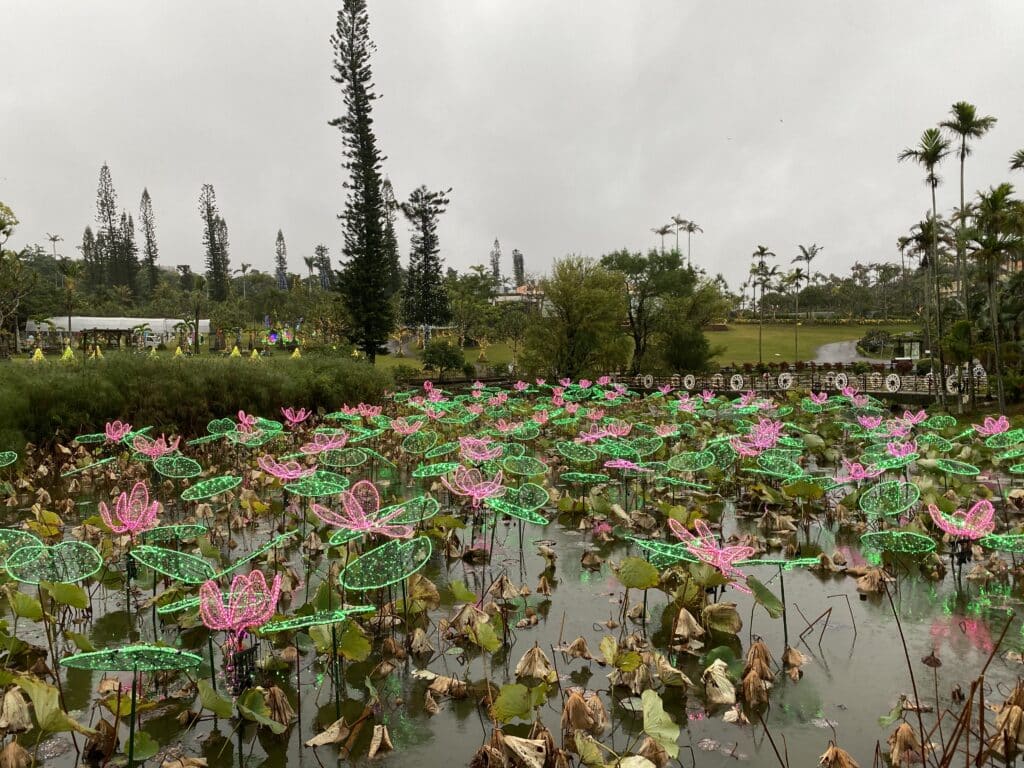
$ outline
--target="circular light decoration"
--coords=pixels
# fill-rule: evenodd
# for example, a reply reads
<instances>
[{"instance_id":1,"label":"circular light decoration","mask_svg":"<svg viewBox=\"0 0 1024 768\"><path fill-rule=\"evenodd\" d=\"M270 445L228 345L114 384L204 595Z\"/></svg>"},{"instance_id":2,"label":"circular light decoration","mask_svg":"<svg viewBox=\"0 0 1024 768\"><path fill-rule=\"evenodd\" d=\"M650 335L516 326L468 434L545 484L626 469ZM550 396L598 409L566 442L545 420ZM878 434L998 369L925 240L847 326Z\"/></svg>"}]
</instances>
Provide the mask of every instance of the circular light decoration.
<instances>
[{"instance_id":1,"label":"circular light decoration","mask_svg":"<svg viewBox=\"0 0 1024 768\"><path fill-rule=\"evenodd\" d=\"M9 466L15 463L18 458L18 454L13 451L4 451L0 453L0 468Z\"/></svg>"},{"instance_id":2,"label":"circular light decoration","mask_svg":"<svg viewBox=\"0 0 1024 768\"><path fill-rule=\"evenodd\" d=\"M688 374L683 377L682 382L683 387L688 390L693 390L696 385L696 377L692 374Z\"/></svg>"},{"instance_id":3,"label":"circular light decoration","mask_svg":"<svg viewBox=\"0 0 1024 768\"><path fill-rule=\"evenodd\" d=\"M284 488L291 493L301 497L320 497L337 495L348 488L350 483L347 477L327 470L318 470L311 475L291 483L284 484Z\"/></svg>"},{"instance_id":4,"label":"circular light decoration","mask_svg":"<svg viewBox=\"0 0 1024 768\"><path fill-rule=\"evenodd\" d=\"M139 537L140 542L151 543L169 541L180 541L193 539L206 534L208 530L206 526L194 524L160 526L142 532Z\"/></svg>"},{"instance_id":5,"label":"circular light decoration","mask_svg":"<svg viewBox=\"0 0 1024 768\"><path fill-rule=\"evenodd\" d=\"M84 542L68 541L51 546L41 545L31 545L21 547L10 554L5 563L6 568L11 577L20 582L34 584L44 581L59 583L72 583L84 580L99 571L103 563L102 557L95 548Z\"/></svg>"},{"instance_id":6,"label":"circular light decoration","mask_svg":"<svg viewBox=\"0 0 1024 768\"><path fill-rule=\"evenodd\" d=\"M514 475L527 476L533 476L545 473L548 466L538 459L530 456L522 456L520 457L507 457L501 461L501 467L507 472Z\"/></svg>"},{"instance_id":7,"label":"circular light decoration","mask_svg":"<svg viewBox=\"0 0 1024 768\"><path fill-rule=\"evenodd\" d=\"M1003 433L992 435L985 440L985 445L990 448L997 449L1002 449L1012 447L1020 443L1024 443L1024 428L1018 428Z\"/></svg>"},{"instance_id":8,"label":"circular light decoration","mask_svg":"<svg viewBox=\"0 0 1024 768\"><path fill-rule=\"evenodd\" d=\"M420 431L407 436L403 441L401 445L402 450L413 455L423 454L435 445L438 440L438 436L436 432L430 431Z\"/></svg>"},{"instance_id":9,"label":"circular light decoration","mask_svg":"<svg viewBox=\"0 0 1024 768\"><path fill-rule=\"evenodd\" d=\"M211 478L191 486L181 494L181 499L185 501L197 501L213 497L227 492L238 486L243 480L239 477L228 475Z\"/></svg>"},{"instance_id":10,"label":"circular light decoration","mask_svg":"<svg viewBox=\"0 0 1024 768\"><path fill-rule=\"evenodd\" d=\"M787 372L782 372L778 378L778 385L780 389L787 390L793 387L794 382L794 378L792 374Z\"/></svg>"},{"instance_id":11,"label":"circular light decoration","mask_svg":"<svg viewBox=\"0 0 1024 768\"><path fill-rule=\"evenodd\" d=\"M268 623L259 629L259 633L263 635L307 628L314 626L339 623L346 620L350 616L374 612L376 607L369 605L360 605L356 606L347 606L333 610L321 611L305 616L299 616Z\"/></svg>"},{"instance_id":12,"label":"circular light decoration","mask_svg":"<svg viewBox=\"0 0 1024 768\"><path fill-rule=\"evenodd\" d=\"M62 479L83 473L100 466L116 461L118 457L110 456L111 457L106 457L81 467L77 467L61 474Z\"/></svg>"},{"instance_id":13,"label":"circular light decoration","mask_svg":"<svg viewBox=\"0 0 1024 768\"><path fill-rule=\"evenodd\" d=\"M163 456L153 462L154 469L160 474L165 477L177 479L187 479L195 477L201 474L202 468L200 464L194 460L190 458L182 456Z\"/></svg>"},{"instance_id":14,"label":"circular light decoration","mask_svg":"<svg viewBox=\"0 0 1024 768\"><path fill-rule=\"evenodd\" d=\"M895 393L901 390L902 384L902 379L900 375L895 373L890 373L885 378L885 383L884 383L886 391L890 393Z\"/></svg>"},{"instance_id":15,"label":"circular light decoration","mask_svg":"<svg viewBox=\"0 0 1024 768\"><path fill-rule=\"evenodd\" d=\"M343 587L357 591L364 591L382 588L401 581L420 570L429 561L432 551L432 545L429 537L419 536L409 540L394 539L360 556L346 565L339 575L339 581Z\"/></svg>"},{"instance_id":16,"label":"circular light decoration","mask_svg":"<svg viewBox=\"0 0 1024 768\"><path fill-rule=\"evenodd\" d=\"M892 480L879 483L874 485L861 495L858 503L861 510L870 516L877 517L894 517L910 509L920 499L920 490L915 484Z\"/></svg>"},{"instance_id":17,"label":"circular light decoration","mask_svg":"<svg viewBox=\"0 0 1024 768\"><path fill-rule=\"evenodd\" d=\"M188 652L161 646L137 645L78 654L61 659L60 665L69 668L94 671L120 671L145 672L185 670L199 666L203 660L200 656Z\"/></svg>"},{"instance_id":18,"label":"circular light decoration","mask_svg":"<svg viewBox=\"0 0 1024 768\"><path fill-rule=\"evenodd\" d=\"M87 434L79 435L74 438L74 442L84 445L89 444L99 444L107 441L107 437L105 433L91 433Z\"/></svg>"},{"instance_id":19,"label":"circular light decoration","mask_svg":"<svg viewBox=\"0 0 1024 768\"><path fill-rule=\"evenodd\" d=\"M668 465L672 470L680 472L699 472L715 464L715 454L710 450L702 450L704 451L683 452L676 454L668 459Z\"/></svg>"},{"instance_id":20,"label":"circular light decoration","mask_svg":"<svg viewBox=\"0 0 1024 768\"><path fill-rule=\"evenodd\" d=\"M462 465L457 462L444 462L427 465L422 465L416 468L412 473L412 477L419 479L438 477L451 473Z\"/></svg>"},{"instance_id":21,"label":"circular light decoration","mask_svg":"<svg viewBox=\"0 0 1024 768\"><path fill-rule=\"evenodd\" d=\"M974 465L964 462L942 458L935 460L935 465L944 472L955 475L970 476L975 476L980 474L980 469Z\"/></svg>"},{"instance_id":22,"label":"circular light decoration","mask_svg":"<svg viewBox=\"0 0 1024 768\"><path fill-rule=\"evenodd\" d=\"M361 447L358 449L351 449L354 450L358 450L364 454L369 459L375 459L392 467L396 466L392 461L378 452L368 447Z\"/></svg>"},{"instance_id":23,"label":"circular light decoration","mask_svg":"<svg viewBox=\"0 0 1024 768\"><path fill-rule=\"evenodd\" d=\"M207 560L184 552L148 545L134 546L130 552L131 557L139 563L175 580L185 584L201 584L215 577L216 573L214 568Z\"/></svg>"},{"instance_id":24,"label":"circular light decoration","mask_svg":"<svg viewBox=\"0 0 1024 768\"><path fill-rule=\"evenodd\" d=\"M525 508L501 498L489 498L484 501L484 505L498 513L507 515L526 522L541 525L547 525L550 521L539 513L533 510Z\"/></svg>"},{"instance_id":25,"label":"circular light decoration","mask_svg":"<svg viewBox=\"0 0 1024 768\"><path fill-rule=\"evenodd\" d=\"M936 543L932 538L926 535L909 531L877 531L863 534L860 538L861 548L884 552L915 555L930 553L936 549Z\"/></svg>"},{"instance_id":26,"label":"circular light decoration","mask_svg":"<svg viewBox=\"0 0 1024 768\"><path fill-rule=\"evenodd\" d=\"M576 485L595 485L609 482L611 477L606 474L600 473L576 472L563 472L560 477L561 481Z\"/></svg>"},{"instance_id":27,"label":"circular light decoration","mask_svg":"<svg viewBox=\"0 0 1024 768\"><path fill-rule=\"evenodd\" d=\"M317 458L318 464L335 468L347 468L359 466L366 462L368 457L364 449L360 448L345 448L341 449L334 449L321 452Z\"/></svg>"},{"instance_id":28,"label":"circular light decoration","mask_svg":"<svg viewBox=\"0 0 1024 768\"><path fill-rule=\"evenodd\" d=\"M733 374L730 378L729 383L730 389L734 391L738 391L742 388L744 383L744 377L740 374Z\"/></svg>"},{"instance_id":29,"label":"circular light decoration","mask_svg":"<svg viewBox=\"0 0 1024 768\"><path fill-rule=\"evenodd\" d=\"M1016 554L1020 554L1024 553L1024 534L989 534L979 539L978 542L982 547L993 550Z\"/></svg>"}]
</instances>

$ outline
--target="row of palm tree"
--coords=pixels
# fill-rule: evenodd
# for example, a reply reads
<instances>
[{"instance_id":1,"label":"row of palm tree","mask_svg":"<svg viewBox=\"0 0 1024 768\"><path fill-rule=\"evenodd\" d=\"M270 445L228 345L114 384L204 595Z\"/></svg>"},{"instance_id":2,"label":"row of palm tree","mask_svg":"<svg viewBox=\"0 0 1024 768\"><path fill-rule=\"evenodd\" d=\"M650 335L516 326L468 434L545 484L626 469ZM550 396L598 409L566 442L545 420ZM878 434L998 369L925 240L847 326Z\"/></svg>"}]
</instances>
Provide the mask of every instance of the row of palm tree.
<instances>
[{"instance_id":1,"label":"row of palm tree","mask_svg":"<svg viewBox=\"0 0 1024 768\"><path fill-rule=\"evenodd\" d=\"M687 265L692 267L692 235L695 233L703 233L703 229L695 222L684 219L680 215L672 216L669 223L661 226L652 228L651 231L660 236L661 240L660 250L664 254L664 238L669 235L675 233L675 249L678 254L679 251L679 232L686 232L687 236Z\"/></svg>"}]
</instances>

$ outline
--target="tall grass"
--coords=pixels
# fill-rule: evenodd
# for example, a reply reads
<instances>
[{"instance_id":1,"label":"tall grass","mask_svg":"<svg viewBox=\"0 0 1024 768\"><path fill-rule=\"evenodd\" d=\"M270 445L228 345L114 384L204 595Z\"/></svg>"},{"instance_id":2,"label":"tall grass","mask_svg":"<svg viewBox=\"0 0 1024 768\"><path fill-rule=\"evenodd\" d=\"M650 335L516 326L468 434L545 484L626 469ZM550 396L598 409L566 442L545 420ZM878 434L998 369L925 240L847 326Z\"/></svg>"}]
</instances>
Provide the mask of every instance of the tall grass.
<instances>
[{"instance_id":1,"label":"tall grass","mask_svg":"<svg viewBox=\"0 0 1024 768\"><path fill-rule=\"evenodd\" d=\"M364 363L335 358L272 359L268 360L180 358L172 359L127 355L112 355L103 360L67 364L53 361L36 364L0 364L0 449L20 450L26 442L44 443L54 439L66 440L84 432L102 431L105 422L118 418L138 426L153 425L159 430L181 432L188 435L204 434L206 424L212 419L235 414L240 409L270 418L279 418L279 408L289 406L334 410L345 403L378 402L391 382L391 376Z\"/></svg>"}]
</instances>

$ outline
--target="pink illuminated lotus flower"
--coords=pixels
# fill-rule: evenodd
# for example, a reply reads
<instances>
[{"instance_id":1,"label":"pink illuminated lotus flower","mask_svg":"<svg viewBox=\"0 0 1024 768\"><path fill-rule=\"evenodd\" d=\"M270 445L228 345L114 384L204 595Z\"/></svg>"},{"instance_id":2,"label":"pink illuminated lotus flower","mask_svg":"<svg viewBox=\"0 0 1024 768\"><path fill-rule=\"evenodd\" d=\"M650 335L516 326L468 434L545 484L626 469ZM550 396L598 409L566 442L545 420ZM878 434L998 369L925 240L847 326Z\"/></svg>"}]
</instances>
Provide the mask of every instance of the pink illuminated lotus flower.
<instances>
[{"instance_id":1,"label":"pink illuminated lotus flower","mask_svg":"<svg viewBox=\"0 0 1024 768\"><path fill-rule=\"evenodd\" d=\"M1000 415L998 419L991 417L985 417L983 424L974 424L973 427L978 434L987 437L1003 433L1009 430L1010 426L1009 419L1004 415Z\"/></svg>"},{"instance_id":2,"label":"pink illuminated lotus flower","mask_svg":"<svg viewBox=\"0 0 1024 768\"><path fill-rule=\"evenodd\" d=\"M597 442L604 438L609 436L609 433L602 427L597 424L593 425L589 431L582 432L577 435L576 440L577 442L588 443Z\"/></svg>"},{"instance_id":3,"label":"pink illuminated lotus flower","mask_svg":"<svg viewBox=\"0 0 1024 768\"><path fill-rule=\"evenodd\" d=\"M117 498L113 515L105 502L99 502L99 511L102 519L109 529L118 534L129 534L133 539L136 534L149 529L154 525L160 506L157 501L150 502L149 491L144 482L137 482L133 487L130 495L123 491Z\"/></svg>"},{"instance_id":4,"label":"pink illuminated lotus flower","mask_svg":"<svg viewBox=\"0 0 1024 768\"><path fill-rule=\"evenodd\" d=\"M472 383L471 388L476 389L480 389L484 388L484 384L481 381L477 380Z\"/></svg>"},{"instance_id":5,"label":"pink illuminated lotus flower","mask_svg":"<svg viewBox=\"0 0 1024 768\"><path fill-rule=\"evenodd\" d=\"M659 424L654 427L655 434L663 438L673 436L679 430L675 425L667 424Z\"/></svg>"},{"instance_id":6,"label":"pink illuminated lotus flower","mask_svg":"<svg viewBox=\"0 0 1024 768\"><path fill-rule=\"evenodd\" d=\"M378 416L382 411L382 406L376 406L365 403L360 403L358 407L358 411L361 416L368 419Z\"/></svg>"},{"instance_id":7,"label":"pink illuminated lotus flower","mask_svg":"<svg viewBox=\"0 0 1024 768\"><path fill-rule=\"evenodd\" d=\"M663 395L666 396L673 391L673 387L670 385L663 385L658 387L658 391Z\"/></svg>"},{"instance_id":8,"label":"pink illuminated lotus flower","mask_svg":"<svg viewBox=\"0 0 1024 768\"><path fill-rule=\"evenodd\" d=\"M281 591L281 576L277 573L269 587L263 572L253 571L248 574L239 574L234 577L229 593L222 593L216 581L210 579L199 588L200 614L205 626L211 629L231 632L236 646L246 630L264 625L274 614Z\"/></svg>"},{"instance_id":9,"label":"pink illuminated lotus flower","mask_svg":"<svg viewBox=\"0 0 1024 768\"><path fill-rule=\"evenodd\" d=\"M630 460L622 458L618 458L604 462L603 466L607 468L627 471L642 472L653 472L651 468L644 467Z\"/></svg>"},{"instance_id":10,"label":"pink illuminated lotus flower","mask_svg":"<svg viewBox=\"0 0 1024 768\"><path fill-rule=\"evenodd\" d=\"M720 571L725 577L740 580L733 582L733 586L739 591L751 593L744 582L747 576L733 564L737 561L749 558L754 554L754 548L747 546L733 546L721 547L703 520L697 519L694 524L696 534L692 533L676 520L670 517L668 524L673 533L684 543L691 554Z\"/></svg>"},{"instance_id":11,"label":"pink illuminated lotus flower","mask_svg":"<svg viewBox=\"0 0 1024 768\"><path fill-rule=\"evenodd\" d=\"M856 387L850 385L842 388L841 393L848 398L852 398L856 396L859 391Z\"/></svg>"},{"instance_id":12,"label":"pink illuminated lotus flower","mask_svg":"<svg viewBox=\"0 0 1024 768\"><path fill-rule=\"evenodd\" d=\"M359 414L359 408L346 405L344 405L340 408L340 412L348 416L354 416ZM411 403L416 398L412 398L410 401Z\"/></svg>"},{"instance_id":13,"label":"pink illuminated lotus flower","mask_svg":"<svg viewBox=\"0 0 1024 768\"><path fill-rule=\"evenodd\" d=\"M116 420L105 424L105 435L108 441L117 442L124 438L131 430L131 425L127 423Z\"/></svg>"},{"instance_id":14,"label":"pink illuminated lotus flower","mask_svg":"<svg viewBox=\"0 0 1024 768\"><path fill-rule=\"evenodd\" d=\"M590 379L579 379L578 386L582 389L587 389L591 387L593 383Z\"/></svg>"},{"instance_id":15,"label":"pink illuminated lotus flower","mask_svg":"<svg viewBox=\"0 0 1024 768\"><path fill-rule=\"evenodd\" d=\"M592 421L599 421L604 417L605 413L604 409L593 408L589 410L586 415L586 418Z\"/></svg>"},{"instance_id":16,"label":"pink illuminated lotus flower","mask_svg":"<svg viewBox=\"0 0 1024 768\"><path fill-rule=\"evenodd\" d=\"M605 428L609 435L621 438L627 436L631 431L633 426L630 422L615 420L617 421L611 421L606 424Z\"/></svg>"},{"instance_id":17,"label":"pink illuminated lotus flower","mask_svg":"<svg viewBox=\"0 0 1024 768\"><path fill-rule=\"evenodd\" d=\"M257 463L261 470L283 482L290 482L311 476L316 472L316 466L308 467L295 461L279 462L271 455L265 455L257 458Z\"/></svg>"},{"instance_id":18,"label":"pink illuminated lotus flower","mask_svg":"<svg viewBox=\"0 0 1024 768\"><path fill-rule=\"evenodd\" d=\"M888 436L902 438L910 434L910 427L903 424L897 421L894 421L890 423L889 422L887 430Z\"/></svg>"},{"instance_id":19,"label":"pink illuminated lotus flower","mask_svg":"<svg viewBox=\"0 0 1024 768\"><path fill-rule=\"evenodd\" d=\"M362 480L341 493L342 509L340 513L319 504L313 504L312 509L318 518L329 525L348 530L394 538L408 539L413 535L414 530L411 525L389 523L404 513L405 509L401 507L384 516L380 516L380 499L378 489L370 481Z\"/></svg>"},{"instance_id":20,"label":"pink illuminated lotus flower","mask_svg":"<svg viewBox=\"0 0 1024 768\"><path fill-rule=\"evenodd\" d=\"M539 378L535 379L535 384L539 387L543 386L546 382L546 379L542 378Z\"/></svg>"},{"instance_id":21,"label":"pink illuminated lotus flower","mask_svg":"<svg viewBox=\"0 0 1024 768\"><path fill-rule=\"evenodd\" d=\"M507 402L508 398L508 393L502 392L488 399L488 404L492 406L498 406L502 405Z\"/></svg>"},{"instance_id":22,"label":"pink illuminated lotus flower","mask_svg":"<svg viewBox=\"0 0 1024 768\"><path fill-rule=\"evenodd\" d=\"M546 408L535 412L532 418L533 422L541 426L545 425L549 419L549 414Z\"/></svg>"},{"instance_id":23,"label":"pink illuminated lotus flower","mask_svg":"<svg viewBox=\"0 0 1024 768\"><path fill-rule=\"evenodd\" d=\"M474 403L466 406L467 411L476 415L478 415L482 413L484 409L482 405Z\"/></svg>"},{"instance_id":24,"label":"pink illuminated lotus flower","mask_svg":"<svg viewBox=\"0 0 1024 768\"><path fill-rule=\"evenodd\" d=\"M696 405L695 401L689 399L681 400L677 401L677 410L684 412L690 413L694 413L696 409Z\"/></svg>"},{"instance_id":25,"label":"pink illuminated lotus flower","mask_svg":"<svg viewBox=\"0 0 1024 768\"><path fill-rule=\"evenodd\" d=\"M608 401L614 400L621 394L614 390L608 390L604 392L604 399Z\"/></svg>"},{"instance_id":26,"label":"pink illuminated lotus flower","mask_svg":"<svg viewBox=\"0 0 1024 768\"><path fill-rule=\"evenodd\" d=\"M507 434L516 430L522 426L522 422L514 422L501 418L495 422L494 427L497 431L503 434Z\"/></svg>"},{"instance_id":27,"label":"pink illuminated lotus flower","mask_svg":"<svg viewBox=\"0 0 1024 768\"><path fill-rule=\"evenodd\" d=\"M612 539L613 528L610 524L604 521L600 521L594 525L592 532L593 538L606 542Z\"/></svg>"},{"instance_id":28,"label":"pink illuminated lotus flower","mask_svg":"<svg viewBox=\"0 0 1024 768\"><path fill-rule=\"evenodd\" d=\"M991 502L987 500L980 500L967 511L958 509L952 514L945 514L934 504L928 504L929 514L937 526L946 533L957 538L976 540L992 532L995 526L994 519L995 510Z\"/></svg>"},{"instance_id":29,"label":"pink illuminated lotus flower","mask_svg":"<svg viewBox=\"0 0 1024 768\"><path fill-rule=\"evenodd\" d=\"M428 392L434 389L433 382L429 380L425 380L422 385L424 390Z\"/></svg>"},{"instance_id":30,"label":"pink illuminated lotus flower","mask_svg":"<svg viewBox=\"0 0 1024 768\"><path fill-rule=\"evenodd\" d=\"M741 407L745 407L751 405L757 398L757 393L752 390L748 390L741 395L740 399L740 403Z\"/></svg>"},{"instance_id":31,"label":"pink illuminated lotus flower","mask_svg":"<svg viewBox=\"0 0 1024 768\"><path fill-rule=\"evenodd\" d=\"M917 451L917 445L915 441L911 441L906 443L894 442L888 442L886 448L888 454L895 458L905 458L914 455Z\"/></svg>"},{"instance_id":32,"label":"pink illuminated lotus flower","mask_svg":"<svg viewBox=\"0 0 1024 768\"><path fill-rule=\"evenodd\" d=\"M177 450L180 441L180 437L175 437L169 441L163 434L159 438L151 439L141 434L134 437L133 444L135 450L153 460L160 458Z\"/></svg>"},{"instance_id":33,"label":"pink illuminated lotus flower","mask_svg":"<svg viewBox=\"0 0 1024 768\"><path fill-rule=\"evenodd\" d=\"M483 394L483 389L472 389L471 394L474 399L480 399Z\"/></svg>"},{"instance_id":34,"label":"pink illuminated lotus flower","mask_svg":"<svg viewBox=\"0 0 1024 768\"><path fill-rule=\"evenodd\" d=\"M607 386L611 381L611 377L607 375L603 375L597 379L597 384L602 387Z\"/></svg>"},{"instance_id":35,"label":"pink illuminated lotus flower","mask_svg":"<svg viewBox=\"0 0 1024 768\"><path fill-rule=\"evenodd\" d=\"M706 403L714 400L716 396L714 391L710 390L703 390L700 395L701 399Z\"/></svg>"},{"instance_id":36,"label":"pink illuminated lotus flower","mask_svg":"<svg viewBox=\"0 0 1024 768\"><path fill-rule=\"evenodd\" d=\"M254 415L246 414L243 410L239 410L237 415L239 426L239 431L243 433L249 433L253 432L256 424L256 418Z\"/></svg>"},{"instance_id":37,"label":"pink illuminated lotus flower","mask_svg":"<svg viewBox=\"0 0 1024 768\"><path fill-rule=\"evenodd\" d=\"M562 387L566 387L570 386L572 382L572 378L561 378L563 379L559 379L559 383Z\"/></svg>"},{"instance_id":38,"label":"pink illuminated lotus flower","mask_svg":"<svg viewBox=\"0 0 1024 768\"><path fill-rule=\"evenodd\" d=\"M745 441L737 437L734 437L729 441L732 448L739 456L748 458L760 455L761 451L752 444Z\"/></svg>"},{"instance_id":39,"label":"pink illuminated lotus flower","mask_svg":"<svg viewBox=\"0 0 1024 768\"><path fill-rule=\"evenodd\" d=\"M518 392L522 392L529 388L528 383L522 380L517 380L514 385L514 389Z\"/></svg>"},{"instance_id":40,"label":"pink illuminated lotus flower","mask_svg":"<svg viewBox=\"0 0 1024 768\"><path fill-rule=\"evenodd\" d=\"M433 389L429 394L427 399L431 402L441 402L445 400L444 394L442 390L438 389Z\"/></svg>"},{"instance_id":41,"label":"pink illuminated lotus flower","mask_svg":"<svg viewBox=\"0 0 1024 768\"><path fill-rule=\"evenodd\" d=\"M906 422L912 425L918 424L927 419L928 415L924 409L922 409L915 413L905 409L902 419Z\"/></svg>"},{"instance_id":42,"label":"pink illuminated lotus flower","mask_svg":"<svg viewBox=\"0 0 1024 768\"><path fill-rule=\"evenodd\" d=\"M770 420L772 419L761 418L757 424L750 431L746 437L746 441L759 451L763 451L773 447L777 444L784 426L783 422Z\"/></svg>"},{"instance_id":43,"label":"pink illuminated lotus flower","mask_svg":"<svg viewBox=\"0 0 1024 768\"><path fill-rule=\"evenodd\" d=\"M867 406L869 401L868 396L859 394L854 394L850 399L852 404L856 407L861 408Z\"/></svg>"},{"instance_id":44,"label":"pink illuminated lotus flower","mask_svg":"<svg viewBox=\"0 0 1024 768\"><path fill-rule=\"evenodd\" d=\"M431 408L424 408L425 415L431 420L437 420L444 416L445 412L443 410Z\"/></svg>"},{"instance_id":45,"label":"pink illuminated lotus flower","mask_svg":"<svg viewBox=\"0 0 1024 768\"><path fill-rule=\"evenodd\" d=\"M503 475L500 470L491 479L486 479L478 469L470 469L460 465L452 474L452 480L449 481L448 477L442 477L442 482L449 491L457 496L470 497L474 508L478 508L484 499L503 496L506 490L502 483Z\"/></svg>"},{"instance_id":46,"label":"pink illuminated lotus flower","mask_svg":"<svg viewBox=\"0 0 1024 768\"><path fill-rule=\"evenodd\" d=\"M498 458L502 454L503 450L501 445L492 442L489 438L459 437L460 449L460 454L465 460L476 462L482 462Z\"/></svg>"},{"instance_id":47,"label":"pink illuminated lotus flower","mask_svg":"<svg viewBox=\"0 0 1024 768\"><path fill-rule=\"evenodd\" d=\"M848 480L855 481L860 481L877 477L882 474L884 470L874 467L865 468L862 464L843 459L843 466Z\"/></svg>"},{"instance_id":48,"label":"pink illuminated lotus flower","mask_svg":"<svg viewBox=\"0 0 1024 768\"><path fill-rule=\"evenodd\" d=\"M415 433L421 429L424 422L417 420L411 420L407 418L392 419L390 423L392 429L399 435L407 436Z\"/></svg>"},{"instance_id":49,"label":"pink illuminated lotus flower","mask_svg":"<svg viewBox=\"0 0 1024 768\"><path fill-rule=\"evenodd\" d=\"M873 430L879 427L882 422L882 416L859 416L857 420L861 427L868 430Z\"/></svg>"},{"instance_id":50,"label":"pink illuminated lotus flower","mask_svg":"<svg viewBox=\"0 0 1024 768\"><path fill-rule=\"evenodd\" d=\"M581 406L577 403L571 403L573 402L565 404L565 412L571 416L576 414Z\"/></svg>"},{"instance_id":51,"label":"pink illuminated lotus flower","mask_svg":"<svg viewBox=\"0 0 1024 768\"><path fill-rule=\"evenodd\" d=\"M564 392L564 387L558 386L556 387L552 387L552 397L559 397L563 396Z\"/></svg>"},{"instance_id":52,"label":"pink illuminated lotus flower","mask_svg":"<svg viewBox=\"0 0 1024 768\"><path fill-rule=\"evenodd\" d=\"M312 435L311 442L304 444L300 447L300 451L308 455L315 455L327 451L334 450L338 450L344 447L347 442L348 434L344 432L336 433L329 433L317 432Z\"/></svg>"},{"instance_id":53,"label":"pink illuminated lotus flower","mask_svg":"<svg viewBox=\"0 0 1024 768\"><path fill-rule=\"evenodd\" d=\"M285 419L289 428L293 429L300 424L304 422L311 416L311 412L303 408L296 409L290 407L286 408L282 408L281 412Z\"/></svg>"},{"instance_id":54,"label":"pink illuminated lotus flower","mask_svg":"<svg viewBox=\"0 0 1024 768\"><path fill-rule=\"evenodd\" d=\"M809 399L814 403L820 405L825 403L828 399L829 395L825 392L813 393L813 392L809 394Z\"/></svg>"},{"instance_id":55,"label":"pink illuminated lotus flower","mask_svg":"<svg viewBox=\"0 0 1024 768\"><path fill-rule=\"evenodd\" d=\"M628 389L626 385L621 383L617 383L613 385L613 389L620 395L622 395L626 393Z\"/></svg>"}]
</instances>

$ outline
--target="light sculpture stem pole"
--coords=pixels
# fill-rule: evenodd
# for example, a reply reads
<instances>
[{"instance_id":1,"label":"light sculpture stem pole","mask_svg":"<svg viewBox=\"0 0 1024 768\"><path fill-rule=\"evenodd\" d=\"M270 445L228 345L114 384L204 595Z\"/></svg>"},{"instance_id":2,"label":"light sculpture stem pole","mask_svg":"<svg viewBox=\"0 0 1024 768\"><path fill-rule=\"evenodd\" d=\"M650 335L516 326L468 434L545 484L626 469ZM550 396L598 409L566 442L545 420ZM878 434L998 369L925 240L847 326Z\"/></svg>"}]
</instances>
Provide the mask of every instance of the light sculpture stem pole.
<instances>
[{"instance_id":1,"label":"light sculpture stem pole","mask_svg":"<svg viewBox=\"0 0 1024 768\"><path fill-rule=\"evenodd\" d=\"M131 687L131 701L129 727L129 748L127 765L131 768L134 760L134 737L135 731L136 709L137 683L138 671L133 671Z\"/></svg>"}]
</instances>

